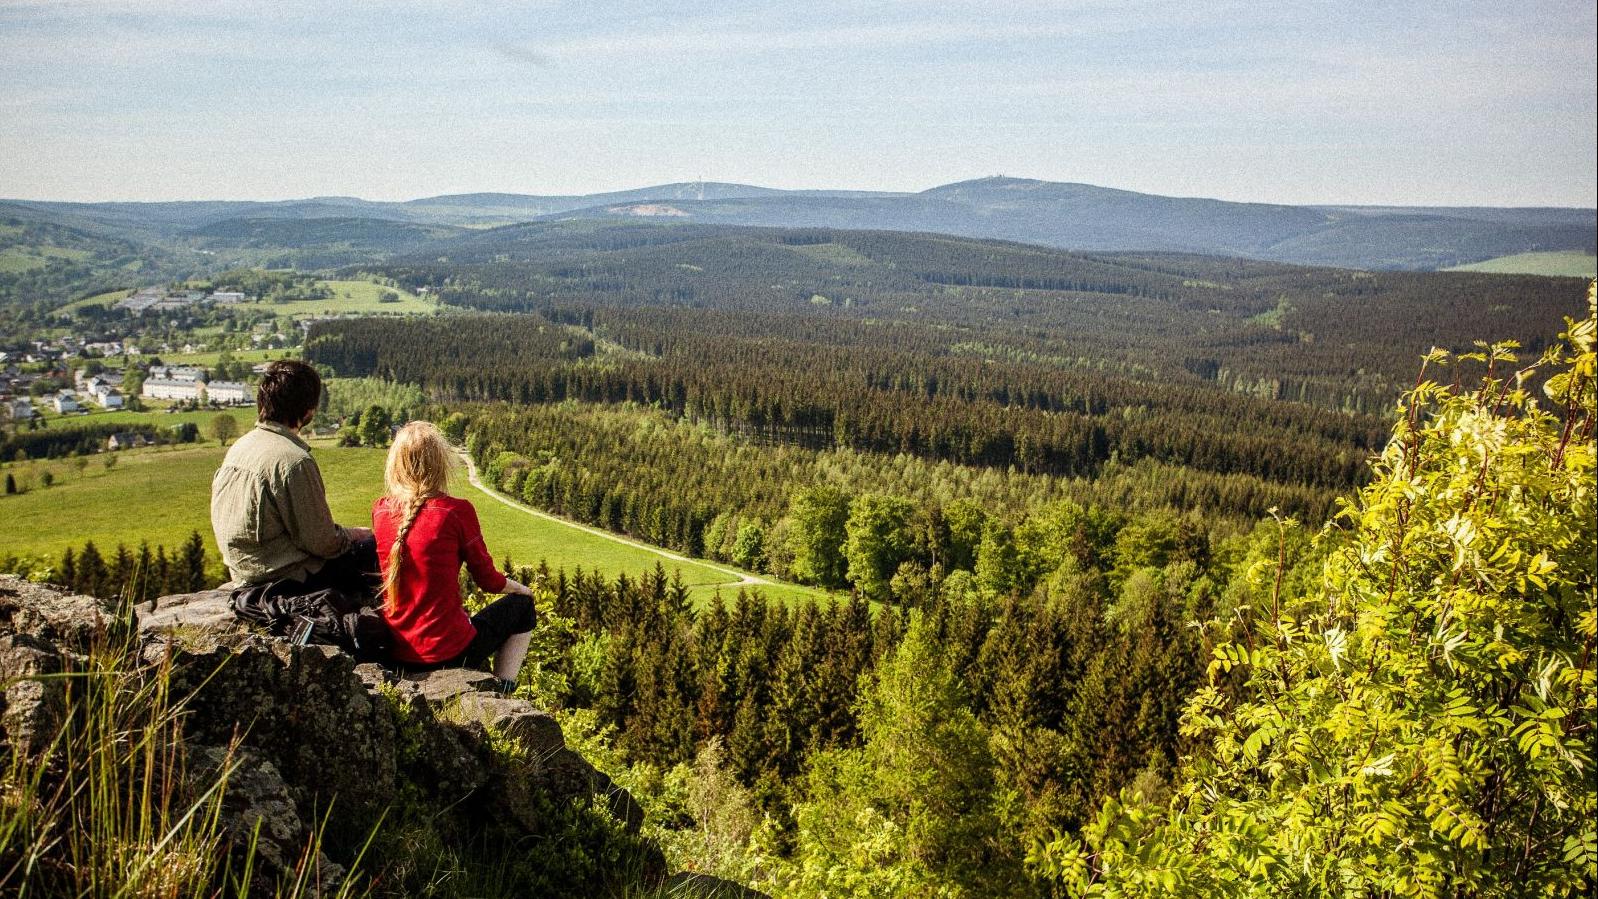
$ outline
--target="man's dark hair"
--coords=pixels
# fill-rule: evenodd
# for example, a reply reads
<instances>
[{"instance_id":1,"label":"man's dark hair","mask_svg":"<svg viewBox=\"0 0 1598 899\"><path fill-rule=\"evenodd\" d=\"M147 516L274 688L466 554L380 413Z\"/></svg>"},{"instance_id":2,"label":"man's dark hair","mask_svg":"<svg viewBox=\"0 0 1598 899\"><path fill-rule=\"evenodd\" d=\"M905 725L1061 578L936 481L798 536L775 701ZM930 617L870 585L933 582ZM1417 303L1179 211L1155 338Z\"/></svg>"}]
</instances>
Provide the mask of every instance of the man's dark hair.
<instances>
[{"instance_id":1,"label":"man's dark hair","mask_svg":"<svg viewBox=\"0 0 1598 899\"><path fill-rule=\"evenodd\" d=\"M320 376L312 366L297 360L280 360L269 363L257 387L258 421L273 422L290 427L297 427L303 423L309 414L319 407L322 387Z\"/></svg>"}]
</instances>

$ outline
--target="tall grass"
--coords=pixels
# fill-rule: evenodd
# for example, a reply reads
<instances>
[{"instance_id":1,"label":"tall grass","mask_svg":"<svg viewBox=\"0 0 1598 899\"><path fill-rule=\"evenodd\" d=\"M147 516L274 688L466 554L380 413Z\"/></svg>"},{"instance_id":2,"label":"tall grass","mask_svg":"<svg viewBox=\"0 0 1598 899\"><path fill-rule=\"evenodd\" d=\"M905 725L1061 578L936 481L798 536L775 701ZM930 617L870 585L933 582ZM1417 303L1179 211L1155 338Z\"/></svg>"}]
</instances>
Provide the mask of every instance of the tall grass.
<instances>
[{"instance_id":1,"label":"tall grass","mask_svg":"<svg viewBox=\"0 0 1598 899\"><path fill-rule=\"evenodd\" d=\"M252 894L265 880L256 869L253 837L235 841L223 818L223 797L237 765L237 739L219 766L191 769L182 737L186 703L191 697L175 697L170 691L171 656L151 665L141 661L131 627L97 638L82 659L61 672L21 677L0 685L7 690L32 680L40 693L59 702L61 721L41 747L11 745L0 778L0 895L171 899ZM326 893L315 877L320 834L312 835L294 871L284 873L272 891L281 896L348 895L354 890L354 878Z\"/></svg>"}]
</instances>

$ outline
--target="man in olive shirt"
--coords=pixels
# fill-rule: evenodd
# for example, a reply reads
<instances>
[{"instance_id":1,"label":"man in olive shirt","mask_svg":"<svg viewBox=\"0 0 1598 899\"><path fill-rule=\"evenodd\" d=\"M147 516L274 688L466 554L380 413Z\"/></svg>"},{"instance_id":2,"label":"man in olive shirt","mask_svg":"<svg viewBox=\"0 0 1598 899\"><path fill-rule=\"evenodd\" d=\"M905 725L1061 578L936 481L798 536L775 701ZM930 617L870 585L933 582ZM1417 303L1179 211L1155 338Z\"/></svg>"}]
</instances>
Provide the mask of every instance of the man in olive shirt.
<instances>
[{"instance_id":1,"label":"man in olive shirt","mask_svg":"<svg viewBox=\"0 0 1598 899\"><path fill-rule=\"evenodd\" d=\"M319 468L298 432L313 419L320 401L321 380L314 368L300 361L283 360L270 363L257 388L258 424L232 445L212 482L211 517L218 546L235 587L287 580L301 585L287 592L298 595L329 587L372 595L379 565L370 528L343 528L332 521Z\"/></svg>"}]
</instances>

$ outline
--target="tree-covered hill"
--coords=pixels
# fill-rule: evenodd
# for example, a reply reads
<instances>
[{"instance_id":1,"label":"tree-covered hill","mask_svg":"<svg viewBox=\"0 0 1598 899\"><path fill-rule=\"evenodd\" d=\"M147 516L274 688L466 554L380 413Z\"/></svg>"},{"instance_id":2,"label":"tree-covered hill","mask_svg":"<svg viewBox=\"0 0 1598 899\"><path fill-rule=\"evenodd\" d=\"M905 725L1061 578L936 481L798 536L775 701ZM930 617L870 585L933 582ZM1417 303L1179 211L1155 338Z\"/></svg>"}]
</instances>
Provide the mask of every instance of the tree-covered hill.
<instances>
[{"instance_id":1,"label":"tree-covered hill","mask_svg":"<svg viewBox=\"0 0 1598 899\"><path fill-rule=\"evenodd\" d=\"M316 269L374 261L461 233L460 228L379 219L346 217L308 219L269 217L265 218L233 218L211 223L184 233L183 238L207 250L259 251L264 257L259 263L269 268Z\"/></svg>"},{"instance_id":2,"label":"tree-covered hill","mask_svg":"<svg viewBox=\"0 0 1598 899\"><path fill-rule=\"evenodd\" d=\"M0 202L0 306L11 302L55 304L92 292L177 277L198 267L194 253L166 249L129 236L121 236L63 223L25 207Z\"/></svg>"},{"instance_id":3,"label":"tree-covered hill","mask_svg":"<svg viewBox=\"0 0 1598 899\"><path fill-rule=\"evenodd\" d=\"M420 382L452 408L443 420L500 488L575 516L854 590L852 602L784 607L747 596L694 611L661 575L615 583L552 572L554 621L570 623L546 665L556 702L580 710L671 856L785 896L1061 897L1584 896L1598 875L1592 735L1595 725L1594 315L1590 291L1584 312L1546 352L1525 354L1499 343L1465 358L1437 351L1415 364L1400 402L1378 419L1103 374L1078 380L1056 367L969 360L937 348L942 325L690 309L622 309L413 322L339 321L314 332L311 358ZM1215 446L1255 435L1254 461L1305 461L1337 445L1359 449L1342 502L1293 515L1253 507L1243 524L1197 496L1255 495L1282 471L1256 479L1144 457L1085 500L1061 479L922 453L949 431L991 425L995 439L946 443L953 453L1002 448L1028 431L1037 410L1050 422L1089 419L1128 454L1169 432L1174 447ZM834 442L895 436L899 447L808 451L800 418L849 405L869 417L834 422Z\"/></svg>"},{"instance_id":4,"label":"tree-covered hill","mask_svg":"<svg viewBox=\"0 0 1598 899\"><path fill-rule=\"evenodd\" d=\"M1598 235L1598 213L1590 209L1513 209L1296 206L1155 195L1084 184L995 177L945 185L914 193L836 190L786 190L713 182L683 182L586 195L460 194L389 203L348 197L324 197L268 202L218 201L143 203L63 203L30 201L23 205L66 224L146 240L164 240L229 219L374 219L425 224L485 227L552 217L562 219L646 218L741 226L837 228L927 232L1017 241L1078 250L1187 252L1368 269L1436 269L1524 252L1593 251Z\"/></svg>"},{"instance_id":5,"label":"tree-covered hill","mask_svg":"<svg viewBox=\"0 0 1598 899\"><path fill-rule=\"evenodd\" d=\"M613 216L648 216L710 224L928 231L962 236L1005 239L1078 250L1150 250L1240 256L1303 264L1372 269L1434 269L1518 252L1592 249L1597 231L1592 210L1490 210L1429 208L1402 215L1373 211L1160 196L1088 185L996 177L936 187L916 194L852 196L776 194L722 198L654 197L629 203L606 201L558 216L567 219Z\"/></svg>"},{"instance_id":6,"label":"tree-covered hill","mask_svg":"<svg viewBox=\"0 0 1598 899\"><path fill-rule=\"evenodd\" d=\"M1023 244L896 232L575 221L525 224L468 235L390 260L378 268L411 288L428 287L449 303L505 311L658 306L771 313L801 320L888 320L929 325L946 351L1207 381L1232 391L1372 411L1383 409L1429 347L1467 348L1480 333L1501 333L1535 349L1556 329L1579 287L1574 280L1464 273L1361 272L1189 255L1076 253ZM736 321L718 321L705 327L738 329Z\"/></svg>"}]
</instances>

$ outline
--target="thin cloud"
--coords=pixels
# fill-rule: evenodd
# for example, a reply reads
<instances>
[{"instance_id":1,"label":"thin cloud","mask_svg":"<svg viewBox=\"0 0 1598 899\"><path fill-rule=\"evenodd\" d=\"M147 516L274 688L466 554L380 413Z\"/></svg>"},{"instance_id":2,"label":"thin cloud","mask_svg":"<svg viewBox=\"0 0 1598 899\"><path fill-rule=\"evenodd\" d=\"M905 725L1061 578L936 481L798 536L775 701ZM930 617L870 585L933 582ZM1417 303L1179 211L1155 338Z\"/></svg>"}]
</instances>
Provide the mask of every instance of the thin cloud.
<instances>
[{"instance_id":1,"label":"thin cloud","mask_svg":"<svg viewBox=\"0 0 1598 899\"><path fill-rule=\"evenodd\" d=\"M490 49L511 61L546 69L553 67L554 61L549 55L542 53L520 44L502 41L490 43Z\"/></svg>"},{"instance_id":2,"label":"thin cloud","mask_svg":"<svg viewBox=\"0 0 1598 899\"><path fill-rule=\"evenodd\" d=\"M625 57L738 56L777 51L884 48L1013 42L1077 36L1084 32L1079 24L1004 24L952 22L911 22L891 24L798 29L724 27L718 23L704 23L697 26L663 31L598 35L561 41L550 46L549 53L560 58Z\"/></svg>"}]
</instances>

